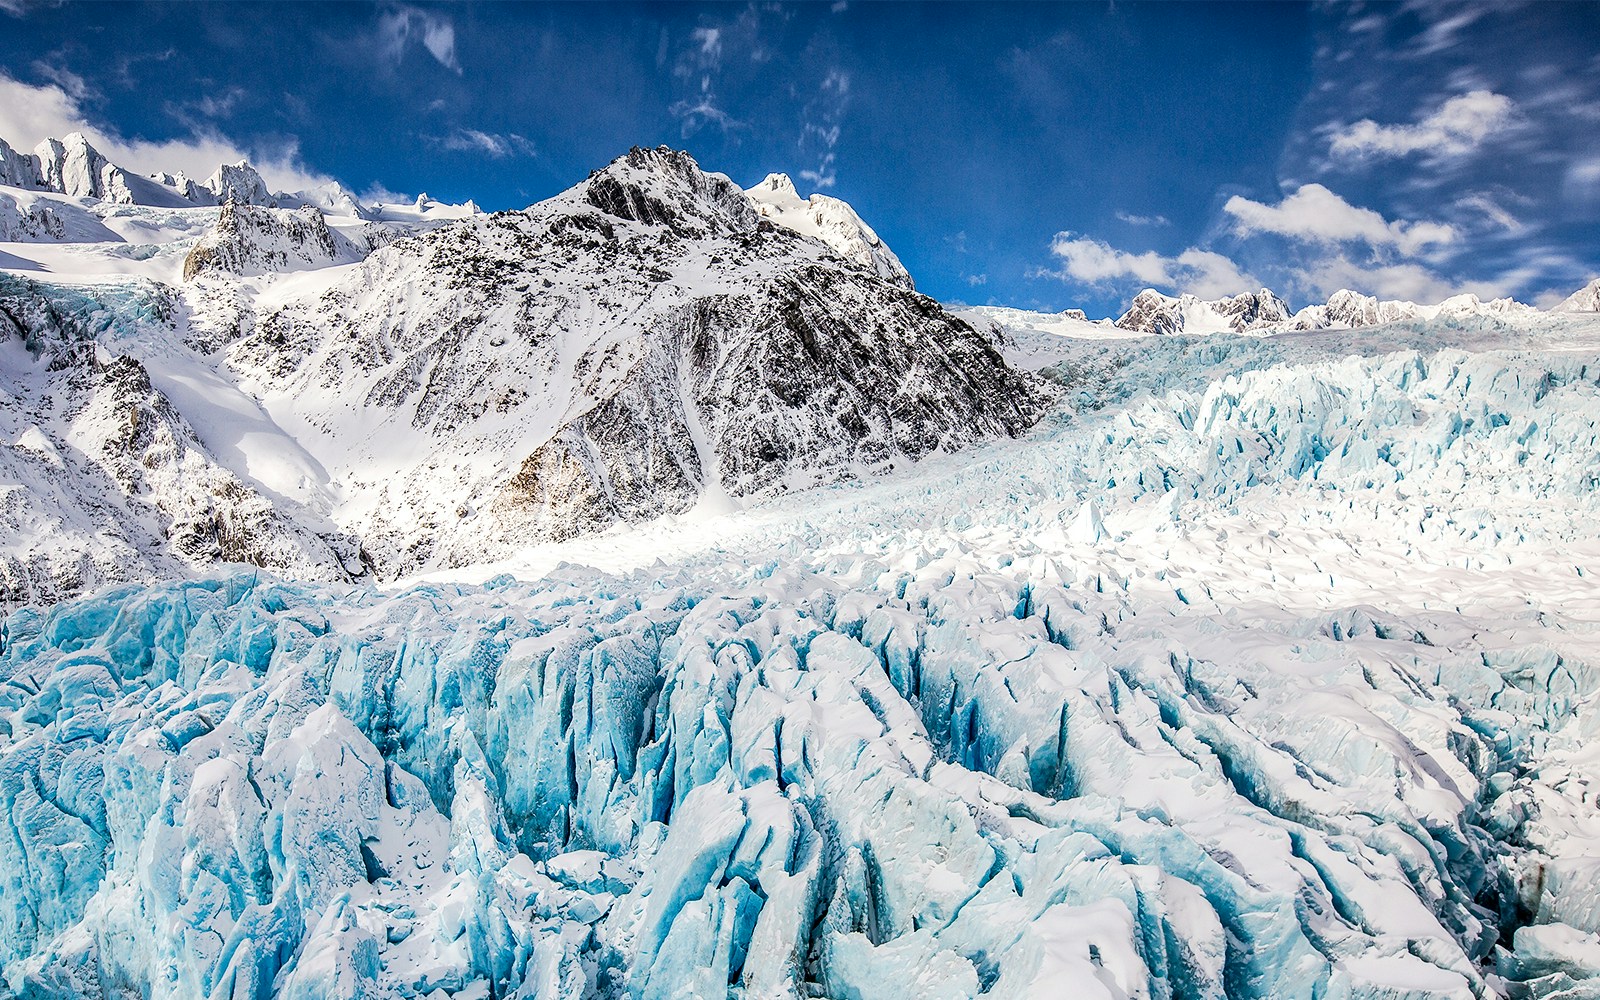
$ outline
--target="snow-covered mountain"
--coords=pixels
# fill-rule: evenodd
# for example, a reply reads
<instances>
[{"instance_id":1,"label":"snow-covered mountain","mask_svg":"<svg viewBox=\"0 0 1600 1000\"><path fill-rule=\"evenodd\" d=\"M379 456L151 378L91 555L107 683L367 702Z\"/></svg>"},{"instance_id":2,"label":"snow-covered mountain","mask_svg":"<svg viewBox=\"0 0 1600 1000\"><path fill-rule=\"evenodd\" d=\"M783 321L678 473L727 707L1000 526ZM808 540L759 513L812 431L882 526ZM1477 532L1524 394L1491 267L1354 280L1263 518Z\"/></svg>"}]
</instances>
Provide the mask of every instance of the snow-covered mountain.
<instances>
[{"instance_id":1,"label":"snow-covered mountain","mask_svg":"<svg viewBox=\"0 0 1600 1000\"><path fill-rule=\"evenodd\" d=\"M760 215L780 226L820 240L834 249L842 256L869 266L880 276L910 289L914 287L911 277L893 252L847 203L823 194L812 194L809 199L801 199L790 178L784 174L771 174L759 184L747 190Z\"/></svg>"},{"instance_id":2,"label":"snow-covered mountain","mask_svg":"<svg viewBox=\"0 0 1600 1000\"><path fill-rule=\"evenodd\" d=\"M1351 329L1405 320L1446 318L1527 316L1537 310L1507 297L1484 302L1471 293L1452 296L1435 305L1422 305L1407 301L1381 300L1347 290L1342 290L1333 294L1324 305L1309 306L1296 313L1286 328L1304 330L1333 329Z\"/></svg>"},{"instance_id":3,"label":"snow-covered mountain","mask_svg":"<svg viewBox=\"0 0 1600 1000\"><path fill-rule=\"evenodd\" d=\"M856 254L762 217L755 202L724 176L703 172L685 153L637 149L560 196L521 212L434 218L436 203L419 198L408 224L384 206L369 220L241 202L262 192L235 168L217 174L230 194L222 206L161 217L173 238L126 258L119 243L18 248L53 264L139 270L156 280L114 280L90 289L19 277L6 288L12 335L32 356L16 366L8 409L14 437L30 426L57 451L88 458L56 469L53 506L26 503L2 571L11 595L56 597L109 580L163 575L213 559L252 562L316 579L375 572L382 577L505 556L520 546L889 470L932 453L1027 429L1043 410L1045 384L1009 366L986 338ZM149 374L151 406L173 427L173 469L195 461L237 481L207 502L256 547L180 545L178 478L151 485L110 474L102 452L75 444L89 421L123 419L91 400L115 394L105 375L112 360ZM59 340L87 345L71 365L39 346ZM53 217L28 215L20 225L50 235L61 228ZM138 205L114 208L140 226L150 221ZM95 219L86 207L61 200L53 205Z\"/></svg>"},{"instance_id":4,"label":"snow-covered mountain","mask_svg":"<svg viewBox=\"0 0 1600 1000\"><path fill-rule=\"evenodd\" d=\"M638 148L570 190L524 212L500 213L387 246L333 285L269 312L227 352L231 369L320 460L348 497L341 521L359 533L386 573L495 558L514 546L687 511L699 502L758 497L879 470L991 436L1018 434L1035 420L1043 397L1028 377L1010 368L987 341L937 306L821 240L766 224L749 197L724 176L702 172L687 153Z\"/></svg>"},{"instance_id":5,"label":"snow-covered mountain","mask_svg":"<svg viewBox=\"0 0 1600 1000\"><path fill-rule=\"evenodd\" d=\"M1269 289L1206 302L1189 293L1176 297L1165 295L1153 289L1145 289L1134 298L1129 309L1114 322L1121 329L1154 335L1199 334L1226 332L1241 333L1279 328L1289 321L1288 306Z\"/></svg>"},{"instance_id":6,"label":"snow-covered mountain","mask_svg":"<svg viewBox=\"0 0 1600 1000\"><path fill-rule=\"evenodd\" d=\"M1555 307L1554 311L1565 313L1587 313L1600 312L1600 278L1596 278L1584 287L1575 292Z\"/></svg>"},{"instance_id":7,"label":"snow-covered mountain","mask_svg":"<svg viewBox=\"0 0 1600 1000\"><path fill-rule=\"evenodd\" d=\"M183 263L185 281L207 272L224 272L242 276L280 273L361 261L375 248L374 239L388 243L378 226L359 244L337 230L329 227L322 212L309 205L293 211L240 202L230 194L222 206L214 226L196 242Z\"/></svg>"}]
</instances>

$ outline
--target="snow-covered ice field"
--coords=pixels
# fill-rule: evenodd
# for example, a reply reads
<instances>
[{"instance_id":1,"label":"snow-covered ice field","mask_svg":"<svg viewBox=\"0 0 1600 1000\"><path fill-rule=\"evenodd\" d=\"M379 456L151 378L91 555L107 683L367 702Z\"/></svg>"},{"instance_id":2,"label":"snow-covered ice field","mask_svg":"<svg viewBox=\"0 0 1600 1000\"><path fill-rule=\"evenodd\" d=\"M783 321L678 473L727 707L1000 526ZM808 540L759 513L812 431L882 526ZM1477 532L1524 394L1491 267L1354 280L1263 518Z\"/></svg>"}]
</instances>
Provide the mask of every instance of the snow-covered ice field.
<instances>
[{"instance_id":1,"label":"snow-covered ice field","mask_svg":"<svg viewBox=\"0 0 1600 1000\"><path fill-rule=\"evenodd\" d=\"M728 503L382 589L279 581L257 573L123 589L9 616L0 668L0 965L17 996L284 997L1385 997L1595 996L1600 968L1600 540L1595 529L1600 468L1600 320L1544 315L1426 319L1338 333L1122 339L1019 332L1006 349L1064 386L1062 402L1029 436L942 455L892 473L731 510Z\"/></svg>"}]
</instances>

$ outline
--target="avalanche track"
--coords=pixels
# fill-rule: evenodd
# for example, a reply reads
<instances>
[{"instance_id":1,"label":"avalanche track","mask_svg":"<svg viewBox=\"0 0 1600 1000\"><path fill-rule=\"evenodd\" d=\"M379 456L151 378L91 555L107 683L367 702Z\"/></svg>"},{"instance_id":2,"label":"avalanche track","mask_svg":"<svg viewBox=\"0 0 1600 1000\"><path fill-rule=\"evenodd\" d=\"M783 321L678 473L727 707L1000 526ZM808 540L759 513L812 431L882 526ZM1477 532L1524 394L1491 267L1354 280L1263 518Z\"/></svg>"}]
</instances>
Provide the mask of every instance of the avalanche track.
<instances>
[{"instance_id":1,"label":"avalanche track","mask_svg":"<svg viewBox=\"0 0 1600 1000\"><path fill-rule=\"evenodd\" d=\"M1049 352L1065 399L1032 435L718 516L690 516L527 551L510 562L383 591L245 575L118 590L8 619L0 665L0 962L17 997L706 997L1591 997L1600 968L1600 707L1596 436L1600 431L1600 328L1592 318L1533 320L1416 321L1351 333L1015 344Z\"/></svg>"}]
</instances>

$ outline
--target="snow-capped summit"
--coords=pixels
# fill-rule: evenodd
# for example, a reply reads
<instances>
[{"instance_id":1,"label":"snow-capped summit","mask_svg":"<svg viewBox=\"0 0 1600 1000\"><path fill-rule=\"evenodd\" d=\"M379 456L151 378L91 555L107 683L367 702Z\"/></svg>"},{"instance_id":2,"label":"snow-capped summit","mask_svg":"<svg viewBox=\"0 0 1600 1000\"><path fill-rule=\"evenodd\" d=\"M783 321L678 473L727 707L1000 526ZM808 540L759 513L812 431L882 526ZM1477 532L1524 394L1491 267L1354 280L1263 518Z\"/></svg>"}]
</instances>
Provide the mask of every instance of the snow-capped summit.
<instances>
[{"instance_id":1,"label":"snow-capped summit","mask_svg":"<svg viewBox=\"0 0 1600 1000\"><path fill-rule=\"evenodd\" d=\"M230 362L252 391L276 393L292 408L279 422L312 428L304 442L353 499L341 522L356 525L383 573L407 572L490 557L526 542L559 539L611 526L850 477L987 437L1018 433L1037 419L1041 385L1009 366L984 338L927 299L787 228L763 224L751 200L728 177L704 171L681 150L635 148L564 193L522 211L473 217L380 249L339 282L288 302L231 347ZM352 414L383 433L351 433Z\"/></svg>"},{"instance_id":2,"label":"snow-capped summit","mask_svg":"<svg viewBox=\"0 0 1600 1000\"><path fill-rule=\"evenodd\" d=\"M160 207L186 207L189 203L177 192L157 181L133 173L110 161L80 132L73 132L60 139L48 138L39 143L31 155L19 153L0 140L0 184L54 192L71 198L88 199L128 205L136 204Z\"/></svg>"},{"instance_id":3,"label":"snow-capped summit","mask_svg":"<svg viewBox=\"0 0 1600 1000\"><path fill-rule=\"evenodd\" d=\"M221 165L201 186L209 192L218 204L233 200L241 204L271 207L277 207L278 203L257 171L244 159L235 163Z\"/></svg>"},{"instance_id":4,"label":"snow-capped summit","mask_svg":"<svg viewBox=\"0 0 1600 1000\"><path fill-rule=\"evenodd\" d=\"M1596 278L1564 300L1552 310L1555 312L1568 313L1585 313L1600 312L1600 278Z\"/></svg>"},{"instance_id":5,"label":"snow-capped summit","mask_svg":"<svg viewBox=\"0 0 1600 1000\"><path fill-rule=\"evenodd\" d=\"M1191 294L1174 297L1147 288L1134 298L1128 309L1114 324L1123 329L1157 335L1222 333L1227 332L1241 333L1279 327L1289 320L1287 304L1269 289L1208 301Z\"/></svg>"},{"instance_id":6,"label":"snow-capped summit","mask_svg":"<svg viewBox=\"0 0 1600 1000\"><path fill-rule=\"evenodd\" d=\"M847 258L868 266L881 276L907 288L914 287L910 276L896 256L869 225L845 202L820 193L802 200L788 174L774 173L746 191L761 215L775 224L822 241Z\"/></svg>"},{"instance_id":7,"label":"snow-capped summit","mask_svg":"<svg viewBox=\"0 0 1600 1000\"><path fill-rule=\"evenodd\" d=\"M1465 293L1450 297L1434 305L1425 305L1403 300L1383 300L1346 289L1332 293L1325 304L1307 306L1295 314L1287 328L1297 330L1352 329L1408 320L1477 316L1509 316L1526 314L1533 311L1531 307L1508 298L1501 298L1485 302L1474 294Z\"/></svg>"},{"instance_id":8,"label":"snow-capped summit","mask_svg":"<svg viewBox=\"0 0 1600 1000\"><path fill-rule=\"evenodd\" d=\"M664 225L682 236L695 237L754 231L759 221L755 210L740 188L724 175L702 171L689 153L662 146L654 148L634 147L627 154L592 174L581 186L583 201L614 217L650 225Z\"/></svg>"},{"instance_id":9,"label":"snow-capped summit","mask_svg":"<svg viewBox=\"0 0 1600 1000\"><path fill-rule=\"evenodd\" d=\"M319 209L308 204L295 211L244 203L230 195L222 206L216 225L196 243L184 262L184 277L186 281L208 272L224 272L242 276L306 269L361 260L366 252L341 233L330 228Z\"/></svg>"}]
</instances>

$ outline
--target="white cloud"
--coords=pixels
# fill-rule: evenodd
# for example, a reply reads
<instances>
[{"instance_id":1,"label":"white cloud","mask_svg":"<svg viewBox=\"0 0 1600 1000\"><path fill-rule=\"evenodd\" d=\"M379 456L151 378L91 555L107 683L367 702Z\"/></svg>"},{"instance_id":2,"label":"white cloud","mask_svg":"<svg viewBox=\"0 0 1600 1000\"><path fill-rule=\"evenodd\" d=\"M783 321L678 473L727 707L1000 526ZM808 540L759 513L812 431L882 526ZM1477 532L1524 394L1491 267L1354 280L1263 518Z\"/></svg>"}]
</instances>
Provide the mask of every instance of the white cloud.
<instances>
[{"instance_id":1,"label":"white cloud","mask_svg":"<svg viewBox=\"0 0 1600 1000\"><path fill-rule=\"evenodd\" d=\"M83 132L95 148L112 161L139 174L182 171L193 179L205 179L221 164L248 159L274 190L302 190L328 183L331 178L311 171L300 161L297 141L290 140L274 148L245 150L214 129L198 129L187 138L155 142L127 137L89 122L77 101L57 85L32 86L0 74L0 137L21 151L29 151L46 137L58 138L75 131Z\"/></svg>"},{"instance_id":2,"label":"white cloud","mask_svg":"<svg viewBox=\"0 0 1600 1000\"><path fill-rule=\"evenodd\" d=\"M691 38L698 45L700 54L705 64L716 66L720 61L722 50L721 37L722 33L720 29L715 27L698 27L691 32Z\"/></svg>"},{"instance_id":3,"label":"white cloud","mask_svg":"<svg viewBox=\"0 0 1600 1000\"><path fill-rule=\"evenodd\" d=\"M702 94L695 100L681 100L673 103L669 108L669 113L681 120L683 137L689 138L708 125L715 125L726 133L749 126L736 118L718 105L715 95L708 92Z\"/></svg>"},{"instance_id":4,"label":"white cloud","mask_svg":"<svg viewBox=\"0 0 1600 1000\"><path fill-rule=\"evenodd\" d=\"M1387 299L1399 299L1425 304L1435 304L1453 295L1471 292L1486 300L1513 294L1537 275L1534 268L1513 269L1486 281L1452 281L1417 263L1376 264L1353 261L1343 255L1334 255L1291 273L1291 279L1297 288L1318 299L1325 299L1335 291L1349 289Z\"/></svg>"},{"instance_id":5,"label":"white cloud","mask_svg":"<svg viewBox=\"0 0 1600 1000\"><path fill-rule=\"evenodd\" d=\"M398 64L403 57L409 42L416 39L438 63L460 75L463 71L457 57L453 23L448 19L418 8L406 5L397 5L385 9L379 16L378 41L381 52L392 62Z\"/></svg>"},{"instance_id":6,"label":"white cloud","mask_svg":"<svg viewBox=\"0 0 1600 1000\"><path fill-rule=\"evenodd\" d=\"M91 96L91 90L83 77L52 61L37 60L31 65L34 73L58 86L74 100L80 102Z\"/></svg>"},{"instance_id":7,"label":"white cloud","mask_svg":"<svg viewBox=\"0 0 1600 1000\"><path fill-rule=\"evenodd\" d=\"M1175 256L1163 256L1152 251L1136 254L1118 250L1099 240L1062 232L1052 242L1050 251L1062 261L1062 269L1048 274L1090 284L1102 284L1130 278L1149 286L1192 293L1206 299L1236 294L1261 286L1259 282L1227 257L1212 251L1190 248Z\"/></svg>"},{"instance_id":8,"label":"white cloud","mask_svg":"<svg viewBox=\"0 0 1600 1000\"><path fill-rule=\"evenodd\" d=\"M1456 202L1457 207L1478 213L1496 226L1510 233L1520 233L1526 228L1523 223L1485 193L1475 193L1463 197Z\"/></svg>"},{"instance_id":9,"label":"white cloud","mask_svg":"<svg viewBox=\"0 0 1600 1000\"><path fill-rule=\"evenodd\" d=\"M1563 197L1569 201L1587 204L1600 200L1600 156L1586 158L1580 158L1570 163L1563 175L1562 186Z\"/></svg>"},{"instance_id":10,"label":"white cloud","mask_svg":"<svg viewBox=\"0 0 1600 1000\"><path fill-rule=\"evenodd\" d=\"M1481 89L1448 99L1435 111L1412 125L1381 125L1368 118L1336 130L1331 137L1330 150L1336 156L1400 157L1420 152L1436 157L1461 156L1476 149L1493 134L1509 126L1515 119L1515 106L1509 97Z\"/></svg>"},{"instance_id":11,"label":"white cloud","mask_svg":"<svg viewBox=\"0 0 1600 1000\"><path fill-rule=\"evenodd\" d=\"M1335 291L1349 289L1387 299L1399 299L1427 304L1436 303L1456 293L1458 289L1425 267L1414 263L1375 265L1358 264L1339 254L1294 273L1294 282L1317 299L1325 299Z\"/></svg>"},{"instance_id":12,"label":"white cloud","mask_svg":"<svg viewBox=\"0 0 1600 1000\"><path fill-rule=\"evenodd\" d=\"M988 280L988 276L985 272L981 274L968 275L964 278L967 284L972 287L984 286Z\"/></svg>"},{"instance_id":13,"label":"white cloud","mask_svg":"<svg viewBox=\"0 0 1600 1000\"><path fill-rule=\"evenodd\" d=\"M1407 255L1414 255L1426 247L1450 243L1458 237L1455 229L1442 223L1388 221L1376 211L1354 206L1321 184L1305 184L1274 207L1235 195L1225 203L1224 211L1235 218L1235 232L1241 236L1270 233L1306 241L1332 243L1361 240L1375 247L1392 247Z\"/></svg>"},{"instance_id":14,"label":"white cloud","mask_svg":"<svg viewBox=\"0 0 1600 1000\"><path fill-rule=\"evenodd\" d=\"M536 148L533 142L518 134L487 133L479 130L460 128L441 139L435 140L442 148L454 151L481 153L495 159L519 156L532 157L537 155Z\"/></svg>"},{"instance_id":15,"label":"white cloud","mask_svg":"<svg viewBox=\"0 0 1600 1000\"><path fill-rule=\"evenodd\" d=\"M1165 216L1159 215L1139 215L1120 210L1115 213L1116 218L1131 225L1140 226L1165 226L1171 224Z\"/></svg>"}]
</instances>

